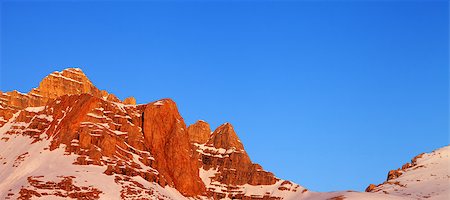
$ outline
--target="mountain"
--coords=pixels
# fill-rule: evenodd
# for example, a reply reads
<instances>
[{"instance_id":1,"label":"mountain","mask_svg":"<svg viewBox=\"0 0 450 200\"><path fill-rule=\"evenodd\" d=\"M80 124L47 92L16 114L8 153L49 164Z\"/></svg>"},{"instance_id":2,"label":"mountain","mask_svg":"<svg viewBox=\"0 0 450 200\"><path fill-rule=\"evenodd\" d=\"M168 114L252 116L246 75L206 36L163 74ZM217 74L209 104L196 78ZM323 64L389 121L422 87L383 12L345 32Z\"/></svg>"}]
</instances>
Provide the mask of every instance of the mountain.
<instances>
[{"instance_id":1,"label":"mountain","mask_svg":"<svg viewBox=\"0 0 450 200\"><path fill-rule=\"evenodd\" d=\"M130 97L122 101L112 94L96 88L83 72L77 68L70 68L59 72L53 72L42 80L38 87L25 94L17 91L7 92L0 92L0 199L181 199L319 199L404 199L429 197L438 199L448 197L449 172L441 169L448 167L448 147L440 149L438 154L424 154L423 158L433 157L428 164L422 159L418 159L408 167L397 173L386 182L377 186L373 185L365 192L330 192L326 193L312 192L297 184L277 177L251 161L232 125L226 122L213 130L207 122L200 120L188 127L178 111L176 103L170 99L163 99L146 104L136 105L136 99ZM423 179L413 184L401 178L409 174L415 174ZM389 184L398 179L403 186L403 192ZM427 181L430 176L440 181ZM437 190L425 189L430 187L442 188ZM417 173L409 172L418 167Z\"/></svg>"},{"instance_id":2,"label":"mountain","mask_svg":"<svg viewBox=\"0 0 450 200\"><path fill-rule=\"evenodd\" d=\"M450 161L449 157L450 151L450 147L446 146L429 153L423 153L413 158L410 163L406 163L400 169L389 171L386 181L378 185L370 184L365 191L373 193L381 193L390 194L398 196L406 196L412 199L450 199Z\"/></svg>"}]
</instances>

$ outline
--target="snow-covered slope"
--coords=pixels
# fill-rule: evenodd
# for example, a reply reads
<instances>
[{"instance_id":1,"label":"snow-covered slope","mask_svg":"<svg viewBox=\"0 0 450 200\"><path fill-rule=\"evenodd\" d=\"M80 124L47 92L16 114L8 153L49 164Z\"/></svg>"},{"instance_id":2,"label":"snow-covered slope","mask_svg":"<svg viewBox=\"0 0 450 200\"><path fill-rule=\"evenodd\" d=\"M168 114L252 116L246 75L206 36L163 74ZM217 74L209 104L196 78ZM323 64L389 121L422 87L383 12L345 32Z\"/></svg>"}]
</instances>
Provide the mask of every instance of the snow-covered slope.
<instances>
[{"instance_id":1,"label":"snow-covered slope","mask_svg":"<svg viewBox=\"0 0 450 200\"><path fill-rule=\"evenodd\" d=\"M371 192L376 193L383 193L398 196L407 197L410 199L423 199L446 200L450 199L450 160L449 156L450 152L450 147L446 146L429 153L421 154L412 159L411 163L407 163L401 169L390 171L389 176L387 181L370 189Z\"/></svg>"}]
</instances>

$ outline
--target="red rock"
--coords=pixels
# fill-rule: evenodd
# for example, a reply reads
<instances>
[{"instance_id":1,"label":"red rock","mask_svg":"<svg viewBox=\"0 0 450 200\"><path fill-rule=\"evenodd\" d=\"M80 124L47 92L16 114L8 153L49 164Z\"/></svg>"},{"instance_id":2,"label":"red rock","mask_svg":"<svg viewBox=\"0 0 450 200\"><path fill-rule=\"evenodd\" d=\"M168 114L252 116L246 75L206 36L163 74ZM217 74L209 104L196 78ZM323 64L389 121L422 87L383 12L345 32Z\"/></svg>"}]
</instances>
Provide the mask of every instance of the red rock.
<instances>
[{"instance_id":1,"label":"red rock","mask_svg":"<svg viewBox=\"0 0 450 200\"><path fill-rule=\"evenodd\" d=\"M129 97L125 99L124 99L123 103L125 104L132 105L136 105L136 99L133 97Z\"/></svg>"},{"instance_id":2,"label":"red rock","mask_svg":"<svg viewBox=\"0 0 450 200\"><path fill-rule=\"evenodd\" d=\"M400 176L401 174L402 176L402 172L399 170L390 170L387 176L387 181L393 179L394 179Z\"/></svg>"},{"instance_id":3,"label":"red rock","mask_svg":"<svg viewBox=\"0 0 450 200\"><path fill-rule=\"evenodd\" d=\"M189 139L191 143L198 143L203 144L207 142L210 136L211 132L210 125L206 122L202 120L200 120L195 123L189 126L187 130L189 135Z\"/></svg>"},{"instance_id":4,"label":"red rock","mask_svg":"<svg viewBox=\"0 0 450 200\"><path fill-rule=\"evenodd\" d=\"M372 184L370 184L365 190L365 192L369 192L373 191L376 187L376 185Z\"/></svg>"},{"instance_id":5,"label":"red rock","mask_svg":"<svg viewBox=\"0 0 450 200\"><path fill-rule=\"evenodd\" d=\"M216 148L221 148L228 149L233 147L237 149L238 150L243 150L244 148L241 142L235 132L233 126L229 123L225 123L217 128L212 134L207 144L208 145L214 146Z\"/></svg>"},{"instance_id":6,"label":"red rock","mask_svg":"<svg viewBox=\"0 0 450 200\"><path fill-rule=\"evenodd\" d=\"M43 79L38 88L33 90L28 94L32 95L35 94L49 99L53 99L64 95L83 94L83 93L90 94L97 97L101 97L101 92L97 89L80 69L76 68L69 68L59 72L54 72L49 75Z\"/></svg>"},{"instance_id":7,"label":"red rock","mask_svg":"<svg viewBox=\"0 0 450 200\"><path fill-rule=\"evenodd\" d=\"M70 95L89 94L95 97L102 98L109 101L120 102L118 98L111 94L109 94L105 91L98 90L81 70L77 68L69 68L59 72L56 71L47 76L42 80L37 88L33 88L30 92L26 94L15 91L3 93L0 92L0 98L2 98L2 104L9 108L16 109L22 109L28 107L33 107L45 105L49 101L65 95Z\"/></svg>"},{"instance_id":8,"label":"red rock","mask_svg":"<svg viewBox=\"0 0 450 200\"><path fill-rule=\"evenodd\" d=\"M234 186L247 184L254 185L273 185L278 179L272 173L264 171L260 165L252 163L242 144L234 130L233 126L229 123L225 123L217 128L210 136L209 140L204 144L207 148L203 150L198 145L197 147L199 152L200 152L198 156L201 160L202 167L206 170L211 168L215 168L219 171L213 179L218 182L227 186L228 190L232 190ZM220 195L219 193L209 192L213 196Z\"/></svg>"},{"instance_id":9,"label":"red rock","mask_svg":"<svg viewBox=\"0 0 450 200\"><path fill-rule=\"evenodd\" d=\"M186 196L192 196L202 194L205 190L204 185L198 175L198 161L192 158L193 153L189 141L188 135L184 121L178 112L175 102L169 99L164 99L146 105L143 118L143 130L145 146L155 158L156 168L168 183L174 185L176 189Z\"/></svg>"}]
</instances>

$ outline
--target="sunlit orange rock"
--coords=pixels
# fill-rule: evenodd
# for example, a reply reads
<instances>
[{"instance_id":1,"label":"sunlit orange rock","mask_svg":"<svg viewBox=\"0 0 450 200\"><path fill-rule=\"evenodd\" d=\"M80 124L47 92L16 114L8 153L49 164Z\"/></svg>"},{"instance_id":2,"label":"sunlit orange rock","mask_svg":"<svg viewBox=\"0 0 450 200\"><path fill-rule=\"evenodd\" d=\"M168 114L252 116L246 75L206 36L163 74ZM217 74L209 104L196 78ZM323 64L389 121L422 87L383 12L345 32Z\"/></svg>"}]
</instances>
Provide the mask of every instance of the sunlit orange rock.
<instances>
[{"instance_id":1,"label":"sunlit orange rock","mask_svg":"<svg viewBox=\"0 0 450 200\"><path fill-rule=\"evenodd\" d=\"M136 105L136 99L133 97L129 97L125 99L124 99L123 103L125 104L132 105Z\"/></svg>"},{"instance_id":2,"label":"sunlit orange rock","mask_svg":"<svg viewBox=\"0 0 450 200\"><path fill-rule=\"evenodd\" d=\"M205 190L204 185L198 175L198 161L193 158L193 151L190 146L189 139L185 124L183 119L178 112L175 102L169 99L164 99L146 105L143 117L143 130L145 146L155 158L156 162L156 168L168 183L173 185L184 195L190 196L202 194Z\"/></svg>"},{"instance_id":3,"label":"sunlit orange rock","mask_svg":"<svg viewBox=\"0 0 450 200\"><path fill-rule=\"evenodd\" d=\"M206 122L202 120L198 120L197 122L189 126L187 130L188 130L189 138L191 143L198 143L202 144L207 142L210 136L211 132L210 125Z\"/></svg>"}]
</instances>

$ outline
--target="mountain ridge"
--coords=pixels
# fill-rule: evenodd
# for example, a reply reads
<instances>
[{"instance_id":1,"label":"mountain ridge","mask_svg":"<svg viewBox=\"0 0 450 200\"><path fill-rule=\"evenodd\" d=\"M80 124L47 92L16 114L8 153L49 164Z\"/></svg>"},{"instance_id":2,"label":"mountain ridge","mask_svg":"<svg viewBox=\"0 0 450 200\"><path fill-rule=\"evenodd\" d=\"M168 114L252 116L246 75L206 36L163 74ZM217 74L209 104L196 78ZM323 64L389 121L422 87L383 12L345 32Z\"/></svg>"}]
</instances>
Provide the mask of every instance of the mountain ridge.
<instances>
[{"instance_id":1,"label":"mountain ridge","mask_svg":"<svg viewBox=\"0 0 450 200\"><path fill-rule=\"evenodd\" d=\"M402 196L374 192L360 193L351 192L321 193L312 192L297 184L276 177L273 173L266 171L259 165L252 162L232 125L226 122L212 131L208 123L202 120L187 126L179 112L176 103L170 99L162 99L146 104L136 105L136 101L132 96L122 101L112 94L96 88L80 68L69 68L59 72L54 72L44 78L38 86L26 94L15 91L0 94L0 167L4 172L0 172L1 181L0 188L0 198L11 199L49 198L120 199L180 199L184 198L203 199L298 199L357 198L366 197L382 199L396 199ZM40 162L36 158L60 163L61 168L67 168L69 172L59 171L46 176L50 163ZM85 174L98 177L105 182L116 185L115 192ZM13 148L21 143L26 144L17 151ZM26 168L26 163L32 163L35 169ZM28 150L34 149L35 153Z\"/></svg>"}]
</instances>

